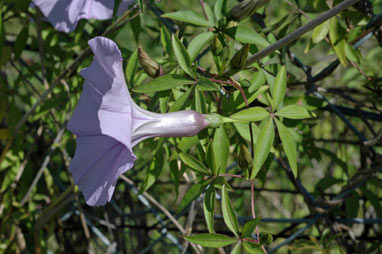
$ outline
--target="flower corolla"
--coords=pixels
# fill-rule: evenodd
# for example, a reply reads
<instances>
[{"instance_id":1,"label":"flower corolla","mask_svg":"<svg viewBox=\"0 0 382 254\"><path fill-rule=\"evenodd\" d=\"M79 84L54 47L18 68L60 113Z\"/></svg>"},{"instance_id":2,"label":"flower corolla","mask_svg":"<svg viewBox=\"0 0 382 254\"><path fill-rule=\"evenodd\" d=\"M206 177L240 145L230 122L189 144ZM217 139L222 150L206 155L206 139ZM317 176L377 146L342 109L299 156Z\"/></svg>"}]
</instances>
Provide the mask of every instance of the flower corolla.
<instances>
[{"instance_id":1,"label":"flower corolla","mask_svg":"<svg viewBox=\"0 0 382 254\"><path fill-rule=\"evenodd\" d=\"M57 31L70 32L76 28L77 24L80 19L91 19L104 20L111 19L113 15L114 5L114 0L32 0L33 2L41 11ZM136 0L122 0L117 13L119 15L128 9Z\"/></svg>"},{"instance_id":2,"label":"flower corolla","mask_svg":"<svg viewBox=\"0 0 382 254\"><path fill-rule=\"evenodd\" d=\"M72 173L75 183L83 193L88 205L103 205L111 199L119 176L133 167L136 158L132 150L134 146L144 139L157 136L166 137L193 136L209 125L209 118L205 115L189 110L160 114L147 111L135 104L130 95L125 81L122 64L122 56L117 46L112 40L102 37L97 37L89 41L89 45L94 55L91 65L80 72L85 80L84 87L78 103L67 126L68 130L76 135L76 150L68 171Z\"/></svg>"}]
</instances>

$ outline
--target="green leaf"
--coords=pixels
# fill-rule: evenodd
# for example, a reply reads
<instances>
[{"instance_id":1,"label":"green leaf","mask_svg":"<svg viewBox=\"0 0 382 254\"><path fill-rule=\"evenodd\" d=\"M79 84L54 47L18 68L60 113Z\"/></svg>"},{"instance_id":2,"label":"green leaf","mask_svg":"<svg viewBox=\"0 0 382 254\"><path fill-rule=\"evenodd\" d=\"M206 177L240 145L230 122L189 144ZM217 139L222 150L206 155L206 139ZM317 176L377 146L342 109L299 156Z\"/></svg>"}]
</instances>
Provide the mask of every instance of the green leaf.
<instances>
[{"instance_id":1,"label":"green leaf","mask_svg":"<svg viewBox=\"0 0 382 254\"><path fill-rule=\"evenodd\" d=\"M262 49L270 45L270 43L264 38L260 35L254 31L244 26L239 25L239 26L229 28L224 31L224 32L232 38L242 43L247 43L256 45L258 48Z\"/></svg>"},{"instance_id":2,"label":"green leaf","mask_svg":"<svg viewBox=\"0 0 382 254\"><path fill-rule=\"evenodd\" d=\"M207 147L206 155L204 156L207 158L205 158L209 168L210 168L215 176L218 174L217 169L215 155L213 145L214 144L210 141L209 140Z\"/></svg>"},{"instance_id":3,"label":"green leaf","mask_svg":"<svg viewBox=\"0 0 382 254\"><path fill-rule=\"evenodd\" d=\"M195 81L191 79L185 77L181 75L171 74L166 74L150 81L150 82L144 84L136 87L132 89L134 92L141 93L151 93L160 91L164 91L170 89L180 86L188 84L193 84Z\"/></svg>"},{"instance_id":4,"label":"green leaf","mask_svg":"<svg viewBox=\"0 0 382 254\"><path fill-rule=\"evenodd\" d=\"M224 17L225 17L227 2L227 0L217 0L214 6L214 12L215 16L218 21Z\"/></svg>"},{"instance_id":5,"label":"green leaf","mask_svg":"<svg viewBox=\"0 0 382 254\"><path fill-rule=\"evenodd\" d=\"M203 48L207 46L210 41L214 38L214 33L212 32L204 32L197 35L197 36L193 38L188 47L187 50L190 56L192 62L193 61L194 61L197 56Z\"/></svg>"},{"instance_id":6,"label":"green leaf","mask_svg":"<svg viewBox=\"0 0 382 254\"><path fill-rule=\"evenodd\" d=\"M231 251L230 254L240 254L242 253L241 249L242 243L242 241L238 241L237 243Z\"/></svg>"},{"instance_id":7,"label":"green leaf","mask_svg":"<svg viewBox=\"0 0 382 254\"><path fill-rule=\"evenodd\" d=\"M279 71L276 77L272 87L271 92L273 99L273 111L275 111L283 100L285 96L286 90L286 69L284 65Z\"/></svg>"},{"instance_id":8,"label":"green leaf","mask_svg":"<svg viewBox=\"0 0 382 254\"><path fill-rule=\"evenodd\" d=\"M27 24L21 31L17 37L15 42L14 51L14 60L16 60L19 58L27 43L27 41L29 34L29 27Z\"/></svg>"},{"instance_id":9,"label":"green leaf","mask_svg":"<svg viewBox=\"0 0 382 254\"><path fill-rule=\"evenodd\" d=\"M213 147L214 151L217 170L221 173L224 173L226 169L228 160L229 152L229 141L224 125L222 125L218 128L216 128L213 140Z\"/></svg>"},{"instance_id":10,"label":"green leaf","mask_svg":"<svg viewBox=\"0 0 382 254\"><path fill-rule=\"evenodd\" d=\"M194 75L194 73L192 67L192 62L190 57L187 51L184 46L180 41L177 36L173 34L172 37L172 43L176 57L181 68L189 75L193 77Z\"/></svg>"},{"instance_id":11,"label":"green leaf","mask_svg":"<svg viewBox=\"0 0 382 254\"><path fill-rule=\"evenodd\" d=\"M347 43L346 42L345 48L345 52L347 57L350 61L358 63L358 64L361 63L360 55L359 53L351 44Z\"/></svg>"},{"instance_id":12,"label":"green leaf","mask_svg":"<svg viewBox=\"0 0 382 254\"><path fill-rule=\"evenodd\" d=\"M249 93L252 93L258 90L261 86L265 84L265 77L264 73L260 68L258 71L254 73L251 79L251 85L248 90Z\"/></svg>"},{"instance_id":13,"label":"green leaf","mask_svg":"<svg viewBox=\"0 0 382 254\"><path fill-rule=\"evenodd\" d=\"M330 25L330 20L328 20L318 26L313 30L312 39L314 43L317 43L324 39L327 35L329 31Z\"/></svg>"},{"instance_id":14,"label":"green leaf","mask_svg":"<svg viewBox=\"0 0 382 254\"><path fill-rule=\"evenodd\" d=\"M166 27L164 26L162 26L160 30L161 38L161 42L164 49L167 54L170 55L172 47L171 37Z\"/></svg>"},{"instance_id":15,"label":"green leaf","mask_svg":"<svg viewBox=\"0 0 382 254\"><path fill-rule=\"evenodd\" d=\"M205 167L205 165L194 157L185 153L180 153L179 155L182 161L188 166L196 172L196 173L204 175L208 175L210 174L209 170Z\"/></svg>"},{"instance_id":16,"label":"green leaf","mask_svg":"<svg viewBox=\"0 0 382 254\"><path fill-rule=\"evenodd\" d=\"M297 159L296 144L291 133L290 132L287 127L284 126L279 120L275 118L275 120L277 128L282 144L285 153L288 159L289 163L290 166L295 177L297 177L297 172L298 174L297 167Z\"/></svg>"},{"instance_id":17,"label":"green leaf","mask_svg":"<svg viewBox=\"0 0 382 254\"><path fill-rule=\"evenodd\" d=\"M195 111L201 113L206 113L206 103L205 98L202 92L201 92L196 89L194 95L194 97Z\"/></svg>"},{"instance_id":18,"label":"green leaf","mask_svg":"<svg viewBox=\"0 0 382 254\"><path fill-rule=\"evenodd\" d=\"M346 46L346 41L344 38L344 30L341 26L337 18L333 17L330 22L330 24L329 35L332 46L338 58L343 66L346 67L348 63L346 56L345 48Z\"/></svg>"},{"instance_id":19,"label":"green leaf","mask_svg":"<svg viewBox=\"0 0 382 254\"><path fill-rule=\"evenodd\" d=\"M278 111L275 114L278 116L287 118L292 119L303 119L313 117L311 116L315 116L305 108L301 106L297 105L289 105L282 108Z\"/></svg>"},{"instance_id":20,"label":"green leaf","mask_svg":"<svg viewBox=\"0 0 382 254\"><path fill-rule=\"evenodd\" d=\"M212 180L209 180L202 183L191 185L193 186L189 189L177 208L177 213L181 212L184 208L185 208L194 200L200 196L200 194L204 192L204 191L211 181Z\"/></svg>"},{"instance_id":21,"label":"green leaf","mask_svg":"<svg viewBox=\"0 0 382 254\"><path fill-rule=\"evenodd\" d=\"M215 19L214 14L210 6L208 5L210 4L204 3L204 9L209 22L213 24L213 26L217 24L216 23Z\"/></svg>"},{"instance_id":22,"label":"green leaf","mask_svg":"<svg viewBox=\"0 0 382 254\"><path fill-rule=\"evenodd\" d=\"M255 178L255 177L263 165L269 153L273 143L274 137L274 129L272 117L267 119L263 120L263 125L261 129L255 146L255 150L253 167L251 177L251 179Z\"/></svg>"},{"instance_id":23,"label":"green leaf","mask_svg":"<svg viewBox=\"0 0 382 254\"><path fill-rule=\"evenodd\" d=\"M208 230L211 233L215 232L214 231L214 218L215 198L215 188L212 186L210 186L207 190L204 197L203 208Z\"/></svg>"},{"instance_id":24,"label":"green leaf","mask_svg":"<svg viewBox=\"0 0 382 254\"><path fill-rule=\"evenodd\" d=\"M243 245L244 249L250 254L264 254L264 253L261 247L253 243L246 241L244 241L242 245Z\"/></svg>"},{"instance_id":25,"label":"green leaf","mask_svg":"<svg viewBox=\"0 0 382 254\"><path fill-rule=\"evenodd\" d=\"M256 218L251 220L245 223L245 224L242 231L241 238L247 238L251 236L251 235L254 231L256 227L259 223L261 220L261 218L259 217Z\"/></svg>"},{"instance_id":26,"label":"green leaf","mask_svg":"<svg viewBox=\"0 0 382 254\"><path fill-rule=\"evenodd\" d=\"M223 218L225 223L230 230L237 236L238 236L239 232L239 226L237 217L234 211L230 200L227 192L226 185L223 185L222 192L222 205L221 203L222 208Z\"/></svg>"},{"instance_id":27,"label":"green leaf","mask_svg":"<svg viewBox=\"0 0 382 254\"><path fill-rule=\"evenodd\" d=\"M126 78L130 88L132 88L134 84L134 79L137 69L139 61L138 60L138 49L136 49L132 54L129 59L126 68Z\"/></svg>"},{"instance_id":28,"label":"green leaf","mask_svg":"<svg viewBox=\"0 0 382 254\"><path fill-rule=\"evenodd\" d=\"M200 91L219 91L220 89L218 85L214 83L210 80L206 78L202 77L198 79L197 88Z\"/></svg>"},{"instance_id":29,"label":"green leaf","mask_svg":"<svg viewBox=\"0 0 382 254\"><path fill-rule=\"evenodd\" d=\"M268 111L261 107L260 107L256 106L258 107L253 107L246 109L245 109L230 116L230 118L237 120L244 121L260 121L264 119L270 115Z\"/></svg>"},{"instance_id":30,"label":"green leaf","mask_svg":"<svg viewBox=\"0 0 382 254\"><path fill-rule=\"evenodd\" d=\"M238 240L235 238L220 234L212 234L206 233L208 234L201 234L190 236L183 237L186 239L186 240L196 244L198 244L205 247L216 248L223 247L234 243Z\"/></svg>"},{"instance_id":31,"label":"green leaf","mask_svg":"<svg viewBox=\"0 0 382 254\"><path fill-rule=\"evenodd\" d=\"M193 86L192 88L188 89L179 97L177 99L174 104L170 107L169 112L175 112L181 110L185 104L188 99L190 95L193 90Z\"/></svg>"},{"instance_id":32,"label":"green leaf","mask_svg":"<svg viewBox=\"0 0 382 254\"><path fill-rule=\"evenodd\" d=\"M202 15L194 11L188 11L180 11L171 13L167 13L160 16L166 18L168 18L192 24L197 26L201 26L212 27L214 22L206 20L206 18Z\"/></svg>"}]
</instances>

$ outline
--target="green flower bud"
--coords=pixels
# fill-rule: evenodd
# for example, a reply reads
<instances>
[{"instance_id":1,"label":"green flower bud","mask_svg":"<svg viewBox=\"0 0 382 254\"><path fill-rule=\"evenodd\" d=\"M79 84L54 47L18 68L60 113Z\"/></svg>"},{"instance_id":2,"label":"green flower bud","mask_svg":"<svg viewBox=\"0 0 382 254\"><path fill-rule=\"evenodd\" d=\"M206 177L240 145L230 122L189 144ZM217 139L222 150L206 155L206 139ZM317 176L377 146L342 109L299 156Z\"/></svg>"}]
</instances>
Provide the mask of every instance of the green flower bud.
<instances>
[{"instance_id":1,"label":"green flower bud","mask_svg":"<svg viewBox=\"0 0 382 254\"><path fill-rule=\"evenodd\" d=\"M231 70L232 69L240 69L244 67L245 67L246 62L248 55L250 47L250 45L249 44L245 44L234 56L231 60L230 63Z\"/></svg>"},{"instance_id":2,"label":"green flower bud","mask_svg":"<svg viewBox=\"0 0 382 254\"><path fill-rule=\"evenodd\" d=\"M211 44L211 46L212 52L214 56L218 56L221 55L224 48L218 36L219 35L216 35L213 40Z\"/></svg>"},{"instance_id":3,"label":"green flower bud","mask_svg":"<svg viewBox=\"0 0 382 254\"><path fill-rule=\"evenodd\" d=\"M254 12L266 4L270 0L244 0L238 4L233 7L230 12L230 17L238 21L242 20L254 14Z\"/></svg>"},{"instance_id":4,"label":"green flower bud","mask_svg":"<svg viewBox=\"0 0 382 254\"><path fill-rule=\"evenodd\" d=\"M150 77L155 78L160 76L163 75L163 70L162 66L152 59L150 57L143 49L144 48L139 47L138 50L138 56L139 62L142 67L144 70Z\"/></svg>"},{"instance_id":5,"label":"green flower bud","mask_svg":"<svg viewBox=\"0 0 382 254\"><path fill-rule=\"evenodd\" d=\"M269 234L264 233L260 234L260 243L266 245L270 245L273 241L273 236L270 234Z\"/></svg>"}]
</instances>

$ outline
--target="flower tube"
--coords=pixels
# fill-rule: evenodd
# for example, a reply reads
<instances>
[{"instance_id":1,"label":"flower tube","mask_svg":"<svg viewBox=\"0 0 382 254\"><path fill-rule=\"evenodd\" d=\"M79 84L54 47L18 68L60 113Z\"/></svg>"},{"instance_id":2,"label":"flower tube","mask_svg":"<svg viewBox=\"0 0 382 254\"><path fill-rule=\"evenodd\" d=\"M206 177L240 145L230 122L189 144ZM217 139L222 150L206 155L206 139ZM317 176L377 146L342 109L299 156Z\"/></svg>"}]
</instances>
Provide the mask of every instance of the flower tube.
<instances>
[{"instance_id":1,"label":"flower tube","mask_svg":"<svg viewBox=\"0 0 382 254\"><path fill-rule=\"evenodd\" d=\"M104 20L111 19L113 15L114 4L114 0L32 0L35 5L39 7L41 11L57 31L70 32L76 28L77 24L80 19L91 19ZM122 0L119 7L117 15L119 15L128 9L131 4L135 3L135 0Z\"/></svg>"},{"instance_id":2,"label":"flower tube","mask_svg":"<svg viewBox=\"0 0 382 254\"><path fill-rule=\"evenodd\" d=\"M216 115L206 115L190 110L161 114L150 112L139 107L131 98L126 85L122 65L122 56L117 46L112 40L102 37L97 37L89 41L89 45L94 54L94 59L90 66L84 69L79 73L85 78L84 88L77 105L67 126L68 130L76 135L76 149L74 157L68 170L72 173L75 182L83 193L88 205L103 205L110 200L113 194L118 177L132 167L136 158L131 149L142 140L152 137L170 137L193 136L209 125L214 126Z\"/></svg>"}]
</instances>

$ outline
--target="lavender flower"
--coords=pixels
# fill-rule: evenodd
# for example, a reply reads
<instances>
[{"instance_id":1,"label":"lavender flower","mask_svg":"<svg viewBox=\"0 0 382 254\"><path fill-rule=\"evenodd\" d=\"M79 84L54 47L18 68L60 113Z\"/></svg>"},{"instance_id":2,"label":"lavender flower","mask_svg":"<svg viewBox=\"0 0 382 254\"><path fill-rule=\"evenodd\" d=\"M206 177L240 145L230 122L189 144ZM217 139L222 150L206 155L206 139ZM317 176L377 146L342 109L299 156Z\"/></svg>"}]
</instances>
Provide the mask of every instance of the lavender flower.
<instances>
[{"instance_id":1,"label":"lavender flower","mask_svg":"<svg viewBox=\"0 0 382 254\"><path fill-rule=\"evenodd\" d=\"M80 19L91 19L104 20L112 18L114 6L114 0L33 0L33 3L38 6L44 15L50 22L57 31L70 32L74 30L77 24ZM136 1L134 0L122 0L122 1L119 7L117 15L119 15L128 9L130 5Z\"/></svg>"},{"instance_id":2,"label":"lavender flower","mask_svg":"<svg viewBox=\"0 0 382 254\"><path fill-rule=\"evenodd\" d=\"M134 103L127 89L124 77L121 54L117 46L112 40L102 37L97 37L89 41L89 45L95 56L91 65L79 72L85 79L84 88L78 103L68 124L68 129L77 136L77 145L74 157L70 165L69 170L72 174L75 182L83 193L88 205L102 205L111 200L118 177L132 167L136 158L131 149L141 141L148 138L157 136L166 137L193 136L206 127L217 117L213 115L203 115L191 110L162 114L155 113L144 110Z\"/></svg>"}]
</instances>

